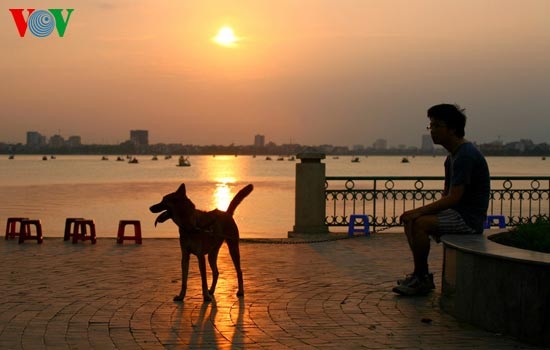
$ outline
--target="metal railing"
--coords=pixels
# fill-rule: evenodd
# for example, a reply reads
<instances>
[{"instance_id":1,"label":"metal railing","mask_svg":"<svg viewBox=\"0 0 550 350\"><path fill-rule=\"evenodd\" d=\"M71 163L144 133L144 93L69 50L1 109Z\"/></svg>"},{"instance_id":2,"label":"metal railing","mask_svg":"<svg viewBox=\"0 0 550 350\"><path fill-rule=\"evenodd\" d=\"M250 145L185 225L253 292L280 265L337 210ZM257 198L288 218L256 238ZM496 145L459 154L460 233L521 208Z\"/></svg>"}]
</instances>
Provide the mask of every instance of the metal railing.
<instances>
[{"instance_id":1,"label":"metal railing","mask_svg":"<svg viewBox=\"0 0 550 350\"><path fill-rule=\"evenodd\" d=\"M396 226L400 226L399 217L405 211L431 203L441 198L444 184L444 177L438 176L404 176L399 177L385 176L350 177L328 176L325 183L326 207L326 214L325 223L329 226L349 226L349 215L354 214L367 215L372 229ZM493 176L491 180L491 188L488 215L505 215L507 226L515 226L521 223L532 221L539 216L547 216L550 212L550 177L536 176Z\"/></svg>"}]
</instances>

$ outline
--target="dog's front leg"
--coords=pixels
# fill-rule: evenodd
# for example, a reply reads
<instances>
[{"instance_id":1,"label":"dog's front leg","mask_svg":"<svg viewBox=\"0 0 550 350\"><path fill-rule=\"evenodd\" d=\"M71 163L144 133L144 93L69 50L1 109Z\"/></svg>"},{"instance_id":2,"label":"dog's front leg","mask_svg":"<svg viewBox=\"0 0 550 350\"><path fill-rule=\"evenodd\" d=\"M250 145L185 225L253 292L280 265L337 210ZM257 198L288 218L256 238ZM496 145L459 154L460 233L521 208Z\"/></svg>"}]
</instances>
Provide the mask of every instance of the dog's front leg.
<instances>
[{"instance_id":1,"label":"dog's front leg","mask_svg":"<svg viewBox=\"0 0 550 350\"><path fill-rule=\"evenodd\" d=\"M181 289L179 295L176 296L172 299L175 301L182 301L184 298L186 294L187 285L188 273L189 267L190 253L182 251L181 270L182 274Z\"/></svg>"},{"instance_id":2,"label":"dog's front leg","mask_svg":"<svg viewBox=\"0 0 550 350\"><path fill-rule=\"evenodd\" d=\"M199 268L201 277L202 290L203 296L203 301L208 302L212 300L208 290L206 271L206 265L205 256L203 255L198 255Z\"/></svg>"}]
</instances>

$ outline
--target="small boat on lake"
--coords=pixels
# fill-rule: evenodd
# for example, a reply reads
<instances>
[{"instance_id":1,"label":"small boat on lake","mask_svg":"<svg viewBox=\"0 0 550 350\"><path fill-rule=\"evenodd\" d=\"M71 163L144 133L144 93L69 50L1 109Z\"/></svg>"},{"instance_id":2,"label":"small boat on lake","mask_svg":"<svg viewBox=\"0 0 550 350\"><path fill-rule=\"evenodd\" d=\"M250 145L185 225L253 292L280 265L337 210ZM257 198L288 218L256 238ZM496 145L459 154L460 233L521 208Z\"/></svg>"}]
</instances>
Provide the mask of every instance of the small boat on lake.
<instances>
[{"instance_id":1,"label":"small boat on lake","mask_svg":"<svg viewBox=\"0 0 550 350\"><path fill-rule=\"evenodd\" d=\"M191 166L191 164L188 158L188 157L179 156L178 162L177 166L182 167L187 167Z\"/></svg>"},{"instance_id":2,"label":"small boat on lake","mask_svg":"<svg viewBox=\"0 0 550 350\"><path fill-rule=\"evenodd\" d=\"M407 157L403 157L401 161L401 163L409 163L409 159Z\"/></svg>"},{"instance_id":3,"label":"small boat on lake","mask_svg":"<svg viewBox=\"0 0 550 350\"><path fill-rule=\"evenodd\" d=\"M105 161L109 160L109 158L105 156L102 156L101 160Z\"/></svg>"},{"instance_id":4,"label":"small boat on lake","mask_svg":"<svg viewBox=\"0 0 550 350\"><path fill-rule=\"evenodd\" d=\"M351 160L352 163L359 163L360 161L359 157L353 157Z\"/></svg>"},{"instance_id":5,"label":"small boat on lake","mask_svg":"<svg viewBox=\"0 0 550 350\"><path fill-rule=\"evenodd\" d=\"M272 158L268 156L268 157L265 158L265 160L270 161L272 160Z\"/></svg>"},{"instance_id":6,"label":"small boat on lake","mask_svg":"<svg viewBox=\"0 0 550 350\"><path fill-rule=\"evenodd\" d=\"M173 157L170 155L166 155L165 158L165 160L171 159Z\"/></svg>"},{"instance_id":7,"label":"small boat on lake","mask_svg":"<svg viewBox=\"0 0 550 350\"><path fill-rule=\"evenodd\" d=\"M277 161L283 161L284 159L284 157L279 157L278 156Z\"/></svg>"},{"instance_id":8,"label":"small boat on lake","mask_svg":"<svg viewBox=\"0 0 550 350\"><path fill-rule=\"evenodd\" d=\"M124 161L124 159L120 156L118 156L116 160L117 161Z\"/></svg>"},{"instance_id":9,"label":"small boat on lake","mask_svg":"<svg viewBox=\"0 0 550 350\"><path fill-rule=\"evenodd\" d=\"M47 161L48 159L48 157L44 155L42 158L43 161Z\"/></svg>"},{"instance_id":10,"label":"small boat on lake","mask_svg":"<svg viewBox=\"0 0 550 350\"><path fill-rule=\"evenodd\" d=\"M293 156L292 156L288 158L288 161L295 161L295 157Z\"/></svg>"},{"instance_id":11,"label":"small boat on lake","mask_svg":"<svg viewBox=\"0 0 550 350\"><path fill-rule=\"evenodd\" d=\"M14 155L12 154L10 154L8 158L9 159L11 160L14 159Z\"/></svg>"},{"instance_id":12,"label":"small boat on lake","mask_svg":"<svg viewBox=\"0 0 550 350\"><path fill-rule=\"evenodd\" d=\"M155 154L152 158L153 161L157 161L158 159L158 158Z\"/></svg>"},{"instance_id":13,"label":"small boat on lake","mask_svg":"<svg viewBox=\"0 0 550 350\"><path fill-rule=\"evenodd\" d=\"M135 157L128 161L129 164L138 164L139 162L137 158Z\"/></svg>"}]
</instances>

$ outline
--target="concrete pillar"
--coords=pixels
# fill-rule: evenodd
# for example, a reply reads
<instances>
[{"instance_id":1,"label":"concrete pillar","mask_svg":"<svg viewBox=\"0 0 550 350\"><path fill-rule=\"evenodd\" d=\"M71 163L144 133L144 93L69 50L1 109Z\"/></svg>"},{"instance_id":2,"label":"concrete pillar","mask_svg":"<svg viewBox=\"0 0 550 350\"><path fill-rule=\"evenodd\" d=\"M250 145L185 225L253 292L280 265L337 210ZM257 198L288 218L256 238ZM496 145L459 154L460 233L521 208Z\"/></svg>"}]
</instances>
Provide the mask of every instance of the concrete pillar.
<instances>
[{"instance_id":1,"label":"concrete pillar","mask_svg":"<svg viewBox=\"0 0 550 350\"><path fill-rule=\"evenodd\" d=\"M320 153L301 153L296 156L301 162L296 164L295 208L295 223L293 231L289 232L289 237L298 234L328 233L328 228L325 224L326 207L325 194L325 164L320 161L326 157Z\"/></svg>"}]
</instances>

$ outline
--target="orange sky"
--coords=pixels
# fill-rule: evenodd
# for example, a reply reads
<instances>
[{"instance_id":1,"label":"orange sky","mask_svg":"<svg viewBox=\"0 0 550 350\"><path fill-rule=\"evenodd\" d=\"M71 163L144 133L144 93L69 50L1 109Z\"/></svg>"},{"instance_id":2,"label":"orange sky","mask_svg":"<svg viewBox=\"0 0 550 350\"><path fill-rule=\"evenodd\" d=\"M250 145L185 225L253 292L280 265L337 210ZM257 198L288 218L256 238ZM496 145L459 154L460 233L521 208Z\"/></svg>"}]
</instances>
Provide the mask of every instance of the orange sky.
<instances>
[{"instance_id":1,"label":"orange sky","mask_svg":"<svg viewBox=\"0 0 550 350\"><path fill-rule=\"evenodd\" d=\"M470 0L465 1L407 0L170 1L137 0L65 1L36 1L4 0L0 12L0 41L2 45L0 99L0 142L24 142L26 130L35 130L49 136L60 131L63 136L81 135L84 143L115 143L128 139L130 129L149 129L151 142L167 142L205 144L251 144L255 133L265 134L267 139L279 143L292 141L305 144L371 145L376 138L387 138L391 144L418 144L427 123L425 111L430 105L443 102L459 103L468 109L469 121L466 136L479 141L495 140L500 135L506 142L528 137L538 142L550 142L546 129L550 129L550 1ZM65 35L62 39L56 34L40 39L30 35L20 39L9 8L75 8ZM235 47L227 48L215 44L211 39L222 25L230 25L240 39Z\"/></svg>"}]
</instances>

